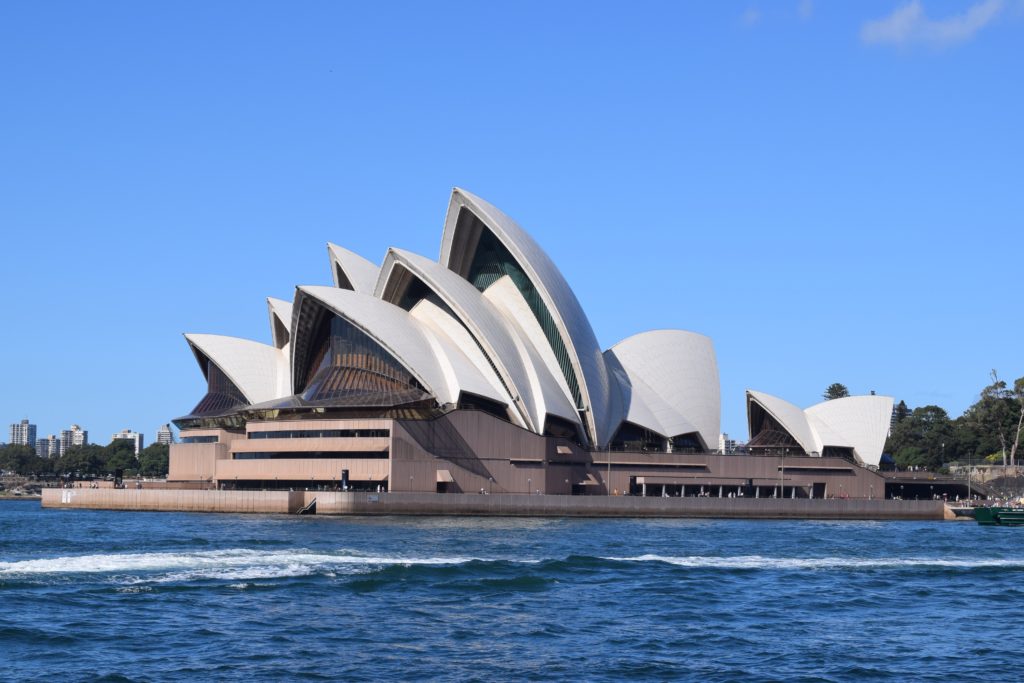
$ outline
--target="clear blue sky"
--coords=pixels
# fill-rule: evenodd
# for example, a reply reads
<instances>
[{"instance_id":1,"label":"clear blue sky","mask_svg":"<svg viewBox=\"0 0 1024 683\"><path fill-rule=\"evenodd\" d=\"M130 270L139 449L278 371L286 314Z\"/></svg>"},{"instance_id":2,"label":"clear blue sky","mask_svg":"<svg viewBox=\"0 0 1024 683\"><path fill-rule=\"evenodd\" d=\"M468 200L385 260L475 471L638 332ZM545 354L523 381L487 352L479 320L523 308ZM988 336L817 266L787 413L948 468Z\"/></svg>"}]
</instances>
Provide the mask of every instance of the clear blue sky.
<instances>
[{"instance_id":1,"label":"clear blue sky","mask_svg":"<svg viewBox=\"0 0 1024 683\"><path fill-rule=\"evenodd\" d=\"M509 3L6 2L0 5L0 211L4 308L0 426L29 416L43 435L79 422L98 443L128 425L153 438L157 426L191 410L205 389L182 332L220 333L269 341L265 296L291 298L295 285L330 282L325 242L334 240L377 262L392 244L436 258L450 187L459 185L495 203L525 226L548 251L577 293L604 347L641 330L668 327L704 332L714 340L721 372L723 430L745 438L744 389L761 389L807 407L835 380L859 394L874 390L916 406L937 403L957 416L973 401L993 367L1010 380L1024 374L1019 261L1024 243L1024 5L1019 0L794 2Z\"/></svg>"}]
</instances>

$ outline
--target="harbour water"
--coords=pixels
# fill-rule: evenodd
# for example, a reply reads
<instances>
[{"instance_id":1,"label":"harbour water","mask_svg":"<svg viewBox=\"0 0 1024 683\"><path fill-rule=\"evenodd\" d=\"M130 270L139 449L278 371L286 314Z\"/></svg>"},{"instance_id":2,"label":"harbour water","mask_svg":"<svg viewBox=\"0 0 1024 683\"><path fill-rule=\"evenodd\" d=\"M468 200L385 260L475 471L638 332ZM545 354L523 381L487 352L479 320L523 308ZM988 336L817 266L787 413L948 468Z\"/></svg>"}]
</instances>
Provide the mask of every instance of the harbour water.
<instances>
[{"instance_id":1,"label":"harbour water","mask_svg":"<svg viewBox=\"0 0 1024 683\"><path fill-rule=\"evenodd\" d=\"M0 502L0 649L4 656L4 680L190 680L391 679L414 680L631 679L836 681L859 680L1019 680L1022 668L1014 639L1024 603L1023 531L970 523L347 517L317 517L43 510L36 501Z\"/></svg>"}]
</instances>

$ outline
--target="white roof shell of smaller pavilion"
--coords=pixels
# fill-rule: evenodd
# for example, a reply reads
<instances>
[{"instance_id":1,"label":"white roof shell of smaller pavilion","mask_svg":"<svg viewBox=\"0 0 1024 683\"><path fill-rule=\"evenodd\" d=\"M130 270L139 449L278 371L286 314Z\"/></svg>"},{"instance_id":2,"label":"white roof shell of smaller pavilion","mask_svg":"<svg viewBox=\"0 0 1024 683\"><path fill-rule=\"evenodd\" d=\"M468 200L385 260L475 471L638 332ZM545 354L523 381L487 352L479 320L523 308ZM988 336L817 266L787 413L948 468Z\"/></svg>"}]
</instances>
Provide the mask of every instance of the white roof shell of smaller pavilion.
<instances>
[{"instance_id":1,"label":"white roof shell of smaller pavilion","mask_svg":"<svg viewBox=\"0 0 1024 683\"><path fill-rule=\"evenodd\" d=\"M785 429L807 453L821 454L826 447L851 448L856 459L866 465L878 467L889 431L893 406L893 397L873 395L845 397L822 402L804 410L780 398L761 392L747 390L748 421L752 402L757 403Z\"/></svg>"},{"instance_id":2,"label":"white roof shell of smaller pavilion","mask_svg":"<svg viewBox=\"0 0 1024 683\"><path fill-rule=\"evenodd\" d=\"M269 345L245 339L220 335L200 334L186 334L185 337L201 365L203 356L216 365L241 392L251 404L260 403L287 395L280 385L281 378L287 370L289 360L282 350Z\"/></svg>"},{"instance_id":3,"label":"white roof shell of smaller pavilion","mask_svg":"<svg viewBox=\"0 0 1024 683\"><path fill-rule=\"evenodd\" d=\"M331 265L331 272L335 287L349 289L366 294L372 294L378 277L379 270L377 266L368 260L354 252L332 243L328 243L327 247Z\"/></svg>"},{"instance_id":4,"label":"white roof shell of smaller pavilion","mask_svg":"<svg viewBox=\"0 0 1024 683\"><path fill-rule=\"evenodd\" d=\"M853 449L855 454L864 464L878 467L891 424L894 401L893 397L873 395L862 395L841 398L823 402L809 408L805 411L812 426L817 426L819 433L823 433L822 425L835 434L837 439L841 439Z\"/></svg>"}]
</instances>

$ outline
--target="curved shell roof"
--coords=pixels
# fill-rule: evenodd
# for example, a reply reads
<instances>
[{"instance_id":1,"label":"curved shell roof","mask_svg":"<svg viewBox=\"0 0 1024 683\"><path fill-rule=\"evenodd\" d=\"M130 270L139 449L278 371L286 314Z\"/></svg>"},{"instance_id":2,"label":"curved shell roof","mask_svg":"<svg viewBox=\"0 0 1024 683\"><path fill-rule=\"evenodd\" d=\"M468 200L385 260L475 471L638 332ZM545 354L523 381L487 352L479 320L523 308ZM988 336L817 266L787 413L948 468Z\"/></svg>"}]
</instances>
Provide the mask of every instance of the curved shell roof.
<instances>
[{"instance_id":1,"label":"curved shell roof","mask_svg":"<svg viewBox=\"0 0 1024 683\"><path fill-rule=\"evenodd\" d=\"M331 265L331 273L336 287L353 290L365 294L372 294L377 280L379 270L377 266L363 257L349 250L329 242L327 246Z\"/></svg>"},{"instance_id":2,"label":"curved shell roof","mask_svg":"<svg viewBox=\"0 0 1024 683\"><path fill-rule=\"evenodd\" d=\"M418 278L444 302L482 347L484 352L499 374L528 427L537 432L543 427L537 424L537 403L526 365L528 360L523 358L523 351L513 333L500 315L470 283L435 262L414 253L392 248L385 259L375 293L379 297L385 296L390 280L398 275L395 265L400 265Z\"/></svg>"},{"instance_id":3,"label":"curved shell roof","mask_svg":"<svg viewBox=\"0 0 1024 683\"><path fill-rule=\"evenodd\" d=\"M294 303L274 298L267 299L273 346L217 335L186 335L203 367L208 359L224 371L254 405L292 396L307 371L314 331L326 310L349 321L393 356L443 406L454 406L463 392L506 406L512 423L539 433L551 416L577 424L591 447L604 448L625 419L668 437L697 432L707 445L715 441L719 427L719 396L717 364L710 341L701 335L676 331L657 331L630 337L603 354L581 305L553 261L515 221L481 198L456 187L448 207L439 262L399 249L390 248L381 267L338 245L327 244L334 287L306 286L297 288ZM843 433L842 422L825 415L814 418Z\"/></svg>"},{"instance_id":4,"label":"curved shell roof","mask_svg":"<svg viewBox=\"0 0 1024 683\"><path fill-rule=\"evenodd\" d=\"M606 357L612 357L620 364L630 383L626 420L669 437L697 431L706 445L717 443L720 426L720 389L716 357L710 337L680 330L657 330L636 335L619 342L605 353ZM647 425L652 416L655 423Z\"/></svg>"},{"instance_id":5,"label":"curved shell roof","mask_svg":"<svg viewBox=\"0 0 1024 683\"><path fill-rule=\"evenodd\" d=\"M227 336L204 334L186 334L185 337L205 372L205 367L200 356L204 356L217 366L243 394L250 403L255 404L284 396L279 391L279 380L283 367L287 367L288 360L283 351L272 346L245 339Z\"/></svg>"},{"instance_id":6,"label":"curved shell roof","mask_svg":"<svg viewBox=\"0 0 1024 683\"><path fill-rule=\"evenodd\" d=\"M585 408L590 414L588 431L595 443L602 446L608 443L622 416L622 410L595 334L578 300L559 270L539 245L513 220L491 204L462 189L454 188L442 238L440 261L445 267L455 270L463 264L466 269L473 254L457 253L456 229L461 211L467 208L495 235L516 260L540 295L553 318L570 358Z\"/></svg>"},{"instance_id":7,"label":"curved shell roof","mask_svg":"<svg viewBox=\"0 0 1024 683\"><path fill-rule=\"evenodd\" d=\"M413 374L435 397L441 404L457 404L460 392L466 391L504 404L508 402L507 397L493 388L474 365L451 339L425 325L414 315L374 297L347 290L328 287L304 286L299 288L300 300L309 297L350 322L375 340Z\"/></svg>"},{"instance_id":8,"label":"curved shell roof","mask_svg":"<svg viewBox=\"0 0 1024 683\"><path fill-rule=\"evenodd\" d=\"M875 466L879 464L889 430L894 400L890 397L873 395L848 397L821 402L804 410L782 399L760 392L747 390L749 419L751 402L756 402L781 424L807 453L822 453L826 447L840 447L852 449L856 458L865 465Z\"/></svg>"},{"instance_id":9,"label":"curved shell roof","mask_svg":"<svg viewBox=\"0 0 1024 683\"><path fill-rule=\"evenodd\" d=\"M891 423L894 399L888 396L868 395L846 397L823 402L809 408L805 412L813 425L822 425L831 431L837 439L842 439L846 445L853 448L855 454L864 464L878 466Z\"/></svg>"},{"instance_id":10,"label":"curved shell roof","mask_svg":"<svg viewBox=\"0 0 1024 683\"><path fill-rule=\"evenodd\" d=\"M805 451L809 453L816 452L820 453L821 447L802 409L780 398L761 392L747 390L748 418L750 414L750 405L752 401L758 404L781 425L782 425Z\"/></svg>"},{"instance_id":11,"label":"curved shell roof","mask_svg":"<svg viewBox=\"0 0 1024 683\"><path fill-rule=\"evenodd\" d=\"M292 317L292 303L272 297L268 297L267 302L270 319L272 339L275 347L282 348L289 342Z\"/></svg>"},{"instance_id":12,"label":"curved shell roof","mask_svg":"<svg viewBox=\"0 0 1024 683\"><path fill-rule=\"evenodd\" d=\"M405 311L373 297L355 291L323 286L299 286L296 298L296 307L300 309L311 299L354 325L376 341L442 402L450 402L450 396L443 372L432 349L421 328ZM303 348L300 337L295 339L294 351ZM293 386L293 392L298 393L301 387Z\"/></svg>"}]
</instances>

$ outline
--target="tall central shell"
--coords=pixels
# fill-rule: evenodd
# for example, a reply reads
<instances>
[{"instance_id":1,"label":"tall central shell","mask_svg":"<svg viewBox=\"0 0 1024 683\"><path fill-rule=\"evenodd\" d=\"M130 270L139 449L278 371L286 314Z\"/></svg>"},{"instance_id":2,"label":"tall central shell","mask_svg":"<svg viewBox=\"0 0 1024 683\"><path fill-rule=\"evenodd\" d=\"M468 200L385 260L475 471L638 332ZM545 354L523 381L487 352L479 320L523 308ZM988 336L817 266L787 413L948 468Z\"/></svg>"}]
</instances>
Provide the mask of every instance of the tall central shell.
<instances>
[{"instance_id":1,"label":"tall central shell","mask_svg":"<svg viewBox=\"0 0 1024 683\"><path fill-rule=\"evenodd\" d=\"M512 219L489 203L457 187L453 192L444 228L440 258L441 264L471 282L482 291L489 285L488 275L512 274L542 328L555 355L592 443L598 447L607 445L623 416L622 401L604 359L595 334L578 300L561 273L541 247ZM502 262L483 262L490 255L507 258ZM493 248L495 239L505 251Z\"/></svg>"}]
</instances>

